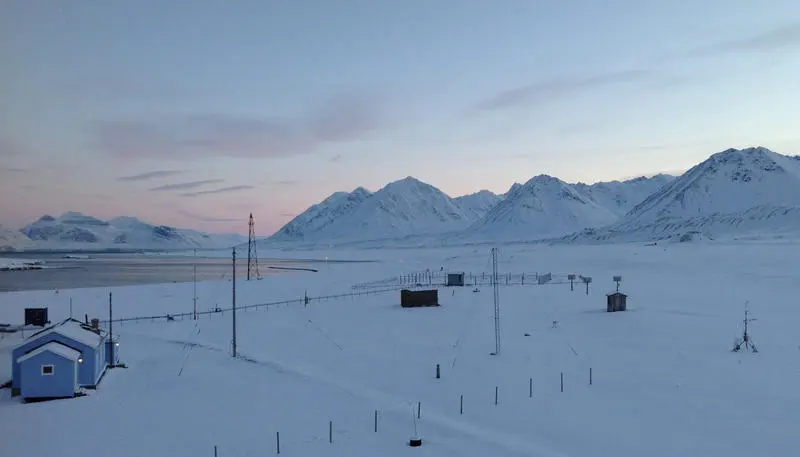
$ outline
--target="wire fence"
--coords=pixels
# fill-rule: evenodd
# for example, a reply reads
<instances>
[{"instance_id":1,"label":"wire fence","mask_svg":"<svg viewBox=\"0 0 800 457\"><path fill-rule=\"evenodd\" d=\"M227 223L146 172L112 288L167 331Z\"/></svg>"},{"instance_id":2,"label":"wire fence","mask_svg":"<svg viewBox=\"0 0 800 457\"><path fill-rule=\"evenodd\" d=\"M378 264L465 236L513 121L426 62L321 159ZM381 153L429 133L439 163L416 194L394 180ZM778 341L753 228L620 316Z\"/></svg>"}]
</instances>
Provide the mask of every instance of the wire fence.
<instances>
[{"instance_id":1,"label":"wire fence","mask_svg":"<svg viewBox=\"0 0 800 457\"><path fill-rule=\"evenodd\" d=\"M433 286L442 287L450 285L476 286L483 285L494 285L493 273L483 272L460 272L456 273L443 271L422 271L358 284L351 286L355 290L363 290L378 289L393 286L397 287L404 286L412 286L416 287ZM497 278L498 285L518 285L577 284L581 275L573 274L567 274L517 272L498 273ZM460 280L452 275L460 276Z\"/></svg>"},{"instance_id":2,"label":"wire fence","mask_svg":"<svg viewBox=\"0 0 800 457\"><path fill-rule=\"evenodd\" d=\"M236 311L243 311L253 309L273 307L285 305L307 305L312 302L330 300L349 298L361 296L374 295L395 292L410 287L407 285L397 286L364 290L358 290L351 292L313 297L306 295L301 298L284 300L265 303L242 305L235 306ZM178 313L169 313L154 315L130 317L117 318L110 320L99 320L99 323L106 324L110 322L117 323L144 321L166 320L168 321L209 315L222 314L227 311L234 311L233 305L223 308L218 307L208 310L193 312L193 311Z\"/></svg>"}]
</instances>

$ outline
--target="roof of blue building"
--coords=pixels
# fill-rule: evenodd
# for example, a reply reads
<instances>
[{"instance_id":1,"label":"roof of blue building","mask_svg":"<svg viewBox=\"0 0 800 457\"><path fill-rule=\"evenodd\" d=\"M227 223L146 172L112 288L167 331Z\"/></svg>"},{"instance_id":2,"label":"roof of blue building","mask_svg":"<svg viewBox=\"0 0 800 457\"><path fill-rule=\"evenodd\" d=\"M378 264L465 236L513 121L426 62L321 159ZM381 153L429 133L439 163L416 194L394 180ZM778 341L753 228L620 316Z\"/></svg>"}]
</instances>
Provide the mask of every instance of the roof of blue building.
<instances>
[{"instance_id":1,"label":"roof of blue building","mask_svg":"<svg viewBox=\"0 0 800 457\"><path fill-rule=\"evenodd\" d=\"M68 319L55 324L32 335L27 339L30 340L52 333L56 333L60 335L91 347L95 347L101 344L105 335L104 331L99 329L95 329L75 319L68 318Z\"/></svg>"},{"instance_id":2,"label":"roof of blue building","mask_svg":"<svg viewBox=\"0 0 800 457\"><path fill-rule=\"evenodd\" d=\"M81 353L64 345L57 342L50 342L17 359L19 364L44 352L50 352L69 360L76 361L81 357Z\"/></svg>"}]
</instances>

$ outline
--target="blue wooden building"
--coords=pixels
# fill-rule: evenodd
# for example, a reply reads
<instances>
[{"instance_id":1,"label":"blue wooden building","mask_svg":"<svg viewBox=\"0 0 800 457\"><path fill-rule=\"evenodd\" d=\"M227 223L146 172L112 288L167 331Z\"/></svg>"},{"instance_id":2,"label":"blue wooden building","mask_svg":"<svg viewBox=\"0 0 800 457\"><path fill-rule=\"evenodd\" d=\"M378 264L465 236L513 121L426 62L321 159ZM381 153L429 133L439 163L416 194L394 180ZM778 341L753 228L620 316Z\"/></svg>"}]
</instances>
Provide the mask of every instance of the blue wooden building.
<instances>
[{"instance_id":1,"label":"blue wooden building","mask_svg":"<svg viewBox=\"0 0 800 457\"><path fill-rule=\"evenodd\" d=\"M79 366L83 361L81 353L62 344L54 341L46 344L24 355L17 360L19 366L20 394L24 399L61 398L73 397L79 390L78 376L79 372Z\"/></svg>"},{"instance_id":2,"label":"blue wooden building","mask_svg":"<svg viewBox=\"0 0 800 457\"><path fill-rule=\"evenodd\" d=\"M26 398L33 398L27 393L34 393L40 396L34 398L56 398L71 389L74 376L69 367L73 365L77 373L75 383L77 387L95 388L100 381L110 363L116 363L116 343L110 340L107 333L98 327L95 320L94 325L89 325L73 319L67 319L30 336L12 352L12 395L22 395Z\"/></svg>"}]
</instances>

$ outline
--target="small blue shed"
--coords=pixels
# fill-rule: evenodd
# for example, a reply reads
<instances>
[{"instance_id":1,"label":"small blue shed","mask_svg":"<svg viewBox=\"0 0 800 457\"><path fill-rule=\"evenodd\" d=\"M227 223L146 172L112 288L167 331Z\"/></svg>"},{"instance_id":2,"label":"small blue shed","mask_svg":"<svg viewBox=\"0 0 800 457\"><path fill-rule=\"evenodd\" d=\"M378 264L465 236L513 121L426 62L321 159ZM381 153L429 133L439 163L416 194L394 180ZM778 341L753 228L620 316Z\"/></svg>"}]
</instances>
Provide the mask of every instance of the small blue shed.
<instances>
[{"instance_id":1,"label":"small blue shed","mask_svg":"<svg viewBox=\"0 0 800 457\"><path fill-rule=\"evenodd\" d=\"M108 366L108 358L105 353L109 347L108 340L108 334L96 326L88 325L73 319L67 319L30 336L24 343L14 349L12 353L12 395L20 395L24 379L21 375L21 365L19 361L23 356L33 352L51 342L56 342L81 354L82 362L77 364L78 374L78 385L82 387L95 388L104 374Z\"/></svg>"},{"instance_id":2,"label":"small blue shed","mask_svg":"<svg viewBox=\"0 0 800 457\"><path fill-rule=\"evenodd\" d=\"M79 371L78 367L83 361L81 353L58 342L54 341L46 344L26 354L18 359L21 391L20 393L24 400L35 399L48 399L73 397L79 392L78 375Z\"/></svg>"}]
</instances>

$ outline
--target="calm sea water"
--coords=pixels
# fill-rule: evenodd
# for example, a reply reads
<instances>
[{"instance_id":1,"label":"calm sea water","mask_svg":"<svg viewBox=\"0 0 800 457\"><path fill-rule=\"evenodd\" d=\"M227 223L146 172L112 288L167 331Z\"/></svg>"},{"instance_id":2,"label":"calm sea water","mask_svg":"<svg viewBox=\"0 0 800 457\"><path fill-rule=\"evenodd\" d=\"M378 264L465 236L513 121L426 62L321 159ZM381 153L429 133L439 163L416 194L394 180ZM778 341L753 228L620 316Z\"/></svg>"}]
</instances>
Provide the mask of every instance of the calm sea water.
<instances>
[{"instance_id":1,"label":"calm sea water","mask_svg":"<svg viewBox=\"0 0 800 457\"><path fill-rule=\"evenodd\" d=\"M31 270L0 272L0 292L31 290L42 290L95 287L178 282L189 282L193 281L195 265L197 281L230 279L232 272L231 259L182 256L146 256L130 254L92 254L89 259L65 259L63 254L17 254L2 257L8 257L29 260L43 260L47 268L39 270ZM297 272L275 268L319 268L326 260L259 259L259 272L261 276L277 275ZM246 258L237 260L237 277L242 278L246 275L247 263Z\"/></svg>"}]
</instances>

